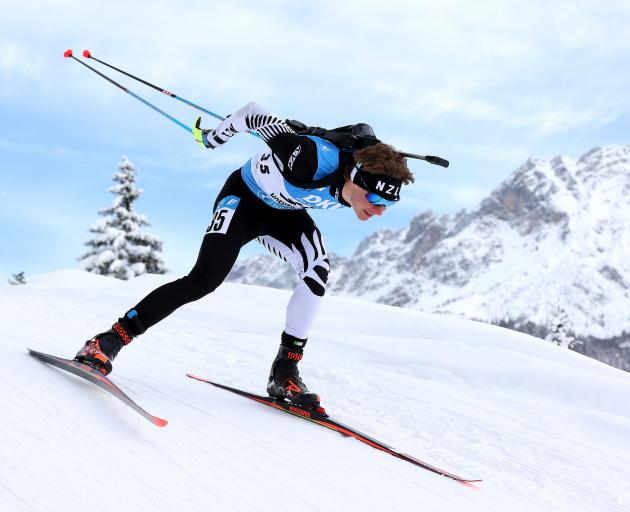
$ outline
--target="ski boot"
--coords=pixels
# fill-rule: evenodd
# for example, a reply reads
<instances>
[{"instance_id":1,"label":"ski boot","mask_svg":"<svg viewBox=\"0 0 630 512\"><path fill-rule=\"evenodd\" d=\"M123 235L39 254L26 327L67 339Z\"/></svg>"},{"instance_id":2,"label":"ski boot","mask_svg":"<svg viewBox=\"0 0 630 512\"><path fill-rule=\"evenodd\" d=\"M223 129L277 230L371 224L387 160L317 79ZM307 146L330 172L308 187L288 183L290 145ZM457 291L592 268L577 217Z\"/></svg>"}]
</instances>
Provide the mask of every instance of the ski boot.
<instances>
[{"instance_id":1,"label":"ski boot","mask_svg":"<svg viewBox=\"0 0 630 512\"><path fill-rule=\"evenodd\" d=\"M271 367L267 389L269 396L280 400L287 400L292 404L306 410L313 411L323 416L327 416L325 409L320 404L320 396L310 391L300 377L297 364L303 358L303 350L306 340L300 339L283 332L279 351Z\"/></svg>"},{"instance_id":2,"label":"ski boot","mask_svg":"<svg viewBox=\"0 0 630 512\"><path fill-rule=\"evenodd\" d=\"M108 331L98 334L86 342L76 355L74 359L76 361L90 366L100 372L104 375L108 375L112 370L112 366L111 362L116 356L122 347L128 345L132 339L146 330L139 321L137 314L135 310L130 310L124 317L120 318Z\"/></svg>"}]
</instances>

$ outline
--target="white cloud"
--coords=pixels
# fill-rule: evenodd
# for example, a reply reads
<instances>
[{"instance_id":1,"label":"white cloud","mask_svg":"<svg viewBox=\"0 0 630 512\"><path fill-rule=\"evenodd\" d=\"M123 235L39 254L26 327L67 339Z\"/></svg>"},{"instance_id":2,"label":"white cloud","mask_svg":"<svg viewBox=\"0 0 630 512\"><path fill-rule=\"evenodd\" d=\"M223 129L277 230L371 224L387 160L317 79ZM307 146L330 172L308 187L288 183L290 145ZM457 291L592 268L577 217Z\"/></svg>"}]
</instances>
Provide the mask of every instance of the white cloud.
<instances>
[{"instance_id":1,"label":"white cloud","mask_svg":"<svg viewBox=\"0 0 630 512\"><path fill-rule=\"evenodd\" d=\"M20 48L15 42L0 42L0 71L3 75L8 76L13 74L18 69L18 65L21 59L20 56Z\"/></svg>"},{"instance_id":2,"label":"white cloud","mask_svg":"<svg viewBox=\"0 0 630 512\"><path fill-rule=\"evenodd\" d=\"M22 92L22 88L28 83L33 81L37 81L44 68L41 57L30 53L27 45L15 40L4 40L0 39L0 97L6 97L15 95Z\"/></svg>"},{"instance_id":3,"label":"white cloud","mask_svg":"<svg viewBox=\"0 0 630 512\"><path fill-rule=\"evenodd\" d=\"M31 155L35 153L37 154L50 155L85 155L87 152L79 148L74 148L57 144L47 145L34 144L32 141L28 142L12 140L8 138L0 137L0 149Z\"/></svg>"},{"instance_id":4,"label":"white cloud","mask_svg":"<svg viewBox=\"0 0 630 512\"><path fill-rule=\"evenodd\" d=\"M442 183L435 181L417 181L413 185L405 187L401 194L402 199L396 207L397 213L403 210L413 215L420 211L429 210L436 212L448 212L453 213L463 208L470 210L475 208L479 205L480 201L489 195L492 190L488 187L477 186L468 184Z\"/></svg>"},{"instance_id":5,"label":"white cloud","mask_svg":"<svg viewBox=\"0 0 630 512\"><path fill-rule=\"evenodd\" d=\"M334 123L337 118L366 112L401 122L417 117L426 123L457 119L474 123L493 123L546 135L605 124L615 116L611 112L618 107L623 84L630 88L630 71L622 65L608 66L605 81L597 67L591 72L584 66L604 66L601 59L621 59L630 47L628 2L618 1L595 2L566 0L521 2L489 0L474 5L463 0L425 1L377 1L321 2L314 6L281 1L266 3L196 1L178 5L162 0L153 1L149 10L144 2L31 1L4 9L0 29L7 41L0 44L0 68L5 84L16 80L60 101L70 96L90 97L92 104L102 109L122 104L117 90L78 66L62 60L61 53L70 45L78 56L85 46L106 60L226 114L251 99L258 99L280 113L317 118ZM144 94L147 89L112 72L112 76Z\"/></svg>"},{"instance_id":6,"label":"white cloud","mask_svg":"<svg viewBox=\"0 0 630 512\"><path fill-rule=\"evenodd\" d=\"M568 101L559 104L555 101L537 98L520 100L514 121L516 126L523 126L528 128L537 135L546 136L555 134L576 132L586 128L590 130L600 128L616 119L620 114L615 100L611 101L592 101L584 105L579 99L574 102Z\"/></svg>"},{"instance_id":7,"label":"white cloud","mask_svg":"<svg viewBox=\"0 0 630 512\"><path fill-rule=\"evenodd\" d=\"M223 2L193 1L183 3L155 0L151 3L115 0L109 3L76 0L32 1L4 7L0 23L0 91L37 103L43 111L69 111L83 122L92 116L96 135L132 147L139 129L151 137L170 137L173 131L158 131L159 120L132 99L122 97L120 91L61 54L70 46L78 57L85 47L99 57L224 115L255 98L279 114L323 125L338 125L361 120L372 123L405 151L438 153L447 146L468 150L471 157L480 156L475 147L498 147L489 160L513 159L527 141L587 133L629 113L626 91L630 88L630 66L623 66L630 46L630 1L569 0L518 2L506 0L489 0L475 4L462 0L425 1L373 0L338 2L327 0L314 4L277 1L262 3L251 1ZM232 147L209 156L192 146L172 151L157 144L139 149L149 162L177 169L206 171L209 159L215 167L229 167L241 164L241 152ZM194 115L189 108L107 69L108 74L188 123ZM475 192L463 190L459 197L475 197ZM99 134L97 129L109 122L108 131ZM118 122L121 133L110 128Z\"/></svg>"}]
</instances>

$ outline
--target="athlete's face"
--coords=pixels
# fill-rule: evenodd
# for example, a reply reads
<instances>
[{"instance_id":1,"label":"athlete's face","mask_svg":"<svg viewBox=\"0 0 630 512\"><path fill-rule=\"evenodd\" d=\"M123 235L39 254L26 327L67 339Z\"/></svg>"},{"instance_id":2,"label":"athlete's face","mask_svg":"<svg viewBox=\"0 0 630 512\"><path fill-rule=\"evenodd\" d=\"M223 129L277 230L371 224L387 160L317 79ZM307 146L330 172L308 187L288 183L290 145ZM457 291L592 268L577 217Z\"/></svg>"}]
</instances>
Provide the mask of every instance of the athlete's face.
<instances>
[{"instance_id":1,"label":"athlete's face","mask_svg":"<svg viewBox=\"0 0 630 512\"><path fill-rule=\"evenodd\" d=\"M344 198L352 207L358 219L365 222L375 215L380 216L385 211L385 207L381 205L375 205L369 202L366 197L367 191L352 182L348 181L344 186L342 194Z\"/></svg>"}]
</instances>

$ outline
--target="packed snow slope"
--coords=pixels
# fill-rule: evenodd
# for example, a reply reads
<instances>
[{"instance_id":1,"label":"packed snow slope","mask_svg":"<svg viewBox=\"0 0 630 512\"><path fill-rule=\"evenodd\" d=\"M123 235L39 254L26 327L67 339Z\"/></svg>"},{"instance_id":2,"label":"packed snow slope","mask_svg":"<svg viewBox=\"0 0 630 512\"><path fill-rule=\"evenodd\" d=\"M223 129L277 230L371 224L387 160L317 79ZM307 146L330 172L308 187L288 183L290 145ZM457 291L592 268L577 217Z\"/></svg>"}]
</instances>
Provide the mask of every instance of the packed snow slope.
<instances>
[{"instance_id":1,"label":"packed snow slope","mask_svg":"<svg viewBox=\"0 0 630 512\"><path fill-rule=\"evenodd\" d=\"M207 298L182 308L124 349L115 362L112 380L152 413L170 420L166 428L157 428L100 389L27 356L27 347L71 357L86 338L109 327L113 320L168 277L148 275L126 282L69 269L39 276L22 286L0 285L0 316L3 331L0 358L0 509L4 511L274 511L503 511L630 511L630 375L580 355L522 334L480 323L342 298L327 298L301 364L303 377L333 416L405 452L457 474L485 480L475 488L453 482L323 428L185 377L187 371L254 392L264 393L269 366L276 352L289 292L228 283Z\"/></svg>"}]
</instances>

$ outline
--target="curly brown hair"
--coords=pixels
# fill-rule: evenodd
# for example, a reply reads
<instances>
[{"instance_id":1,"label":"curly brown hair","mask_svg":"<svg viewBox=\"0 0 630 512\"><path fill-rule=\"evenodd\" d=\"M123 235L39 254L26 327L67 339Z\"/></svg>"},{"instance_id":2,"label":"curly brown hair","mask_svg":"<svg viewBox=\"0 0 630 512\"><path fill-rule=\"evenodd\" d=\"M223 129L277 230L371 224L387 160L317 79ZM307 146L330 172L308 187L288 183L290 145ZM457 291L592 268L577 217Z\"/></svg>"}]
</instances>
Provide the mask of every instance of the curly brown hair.
<instances>
[{"instance_id":1,"label":"curly brown hair","mask_svg":"<svg viewBox=\"0 0 630 512\"><path fill-rule=\"evenodd\" d=\"M414 177L407 165L407 159L395 150L393 146L383 143L378 143L374 145L354 151L353 158L355 163L361 163L361 169L374 174L385 174L401 180L406 185L415 181Z\"/></svg>"}]
</instances>

